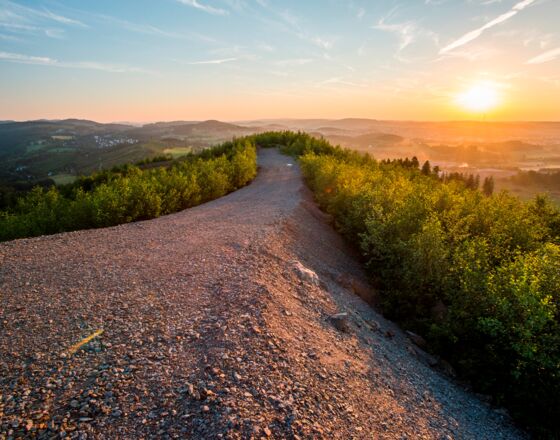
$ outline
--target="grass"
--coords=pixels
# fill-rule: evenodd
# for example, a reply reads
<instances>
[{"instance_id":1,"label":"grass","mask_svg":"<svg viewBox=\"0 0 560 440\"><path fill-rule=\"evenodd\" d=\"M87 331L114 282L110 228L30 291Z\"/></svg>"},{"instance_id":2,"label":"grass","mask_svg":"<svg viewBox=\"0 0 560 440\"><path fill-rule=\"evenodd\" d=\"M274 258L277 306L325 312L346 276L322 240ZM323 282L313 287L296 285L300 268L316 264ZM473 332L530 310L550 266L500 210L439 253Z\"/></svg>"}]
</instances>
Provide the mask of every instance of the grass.
<instances>
[{"instance_id":1,"label":"grass","mask_svg":"<svg viewBox=\"0 0 560 440\"><path fill-rule=\"evenodd\" d=\"M55 181L56 185L63 185L71 183L75 181L77 177L73 175L69 174L62 173L51 176L50 178Z\"/></svg>"},{"instance_id":2,"label":"grass","mask_svg":"<svg viewBox=\"0 0 560 440\"><path fill-rule=\"evenodd\" d=\"M190 147L173 147L164 149L163 152L165 154L171 154L174 159L178 157L186 155L193 152L193 151L192 147L188 146Z\"/></svg>"},{"instance_id":3,"label":"grass","mask_svg":"<svg viewBox=\"0 0 560 440\"><path fill-rule=\"evenodd\" d=\"M46 147L46 143L42 142L44 141L39 141L37 142L33 142L29 144L26 148L26 153L32 153L40 150Z\"/></svg>"}]
</instances>

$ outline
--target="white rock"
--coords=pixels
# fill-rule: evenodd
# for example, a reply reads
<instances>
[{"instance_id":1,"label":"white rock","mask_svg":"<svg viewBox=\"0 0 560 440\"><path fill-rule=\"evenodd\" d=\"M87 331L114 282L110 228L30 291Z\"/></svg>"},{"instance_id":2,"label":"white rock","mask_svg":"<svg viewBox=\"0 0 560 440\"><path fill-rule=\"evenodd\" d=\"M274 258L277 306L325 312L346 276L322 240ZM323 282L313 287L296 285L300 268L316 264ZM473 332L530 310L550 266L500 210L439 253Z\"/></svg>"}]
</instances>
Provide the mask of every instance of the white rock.
<instances>
[{"instance_id":1,"label":"white rock","mask_svg":"<svg viewBox=\"0 0 560 440\"><path fill-rule=\"evenodd\" d=\"M319 278L317 274L313 271L309 269L302 265L299 261L294 261L294 269L296 273L301 280L319 286Z\"/></svg>"}]
</instances>

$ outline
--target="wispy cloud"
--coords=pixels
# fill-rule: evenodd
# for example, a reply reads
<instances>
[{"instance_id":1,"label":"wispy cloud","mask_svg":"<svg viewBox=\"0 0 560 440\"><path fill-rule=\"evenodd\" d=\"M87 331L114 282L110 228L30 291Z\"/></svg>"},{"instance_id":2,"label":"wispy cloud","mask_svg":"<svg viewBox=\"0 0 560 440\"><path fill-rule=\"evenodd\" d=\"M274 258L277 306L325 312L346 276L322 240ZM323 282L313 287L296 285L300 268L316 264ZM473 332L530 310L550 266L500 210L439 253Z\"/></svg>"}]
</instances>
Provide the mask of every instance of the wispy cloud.
<instances>
[{"instance_id":1,"label":"wispy cloud","mask_svg":"<svg viewBox=\"0 0 560 440\"><path fill-rule=\"evenodd\" d=\"M0 12L0 18L9 18L12 20L29 22L30 21L40 19L51 21L61 24L82 27L88 27L86 24L76 19L67 17L53 12L47 9L37 9L21 5L8 0L0 0L0 5L3 9Z\"/></svg>"},{"instance_id":2,"label":"wispy cloud","mask_svg":"<svg viewBox=\"0 0 560 440\"><path fill-rule=\"evenodd\" d=\"M540 64L552 61L560 57L560 46L559 48L553 49L539 55L527 61L527 64Z\"/></svg>"},{"instance_id":3,"label":"wispy cloud","mask_svg":"<svg viewBox=\"0 0 560 440\"><path fill-rule=\"evenodd\" d=\"M0 40L11 41L20 41L20 39L14 36L10 35L2 34L0 32Z\"/></svg>"},{"instance_id":4,"label":"wispy cloud","mask_svg":"<svg viewBox=\"0 0 560 440\"><path fill-rule=\"evenodd\" d=\"M226 15L229 13L226 10L201 3L197 0L176 0L180 3L186 5L213 15Z\"/></svg>"},{"instance_id":5,"label":"wispy cloud","mask_svg":"<svg viewBox=\"0 0 560 440\"><path fill-rule=\"evenodd\" d=\"M507 12L501 15L482 26L465 34L461 37L441 49L439 53L442 55L460 47L480 37L485 31L510 19L526 8L532 5L537 0L524 0L517 3Z\"/></svg>"},{"instance_id":6,"label":"wispy cloud","mask_svg":"<svg viewBox=\"0 0 560 440\"><path fill-rule=\"evenodd\" d=\"M45 32L45 34L49 37L57 39L61 39L64 38L65 34L65 31L62 29L46 29Z\"/></svg>"},{"instance_id":7,"label":"wispy cloud","mask_svg":"<svg viewBox=\"0 0 560 440\"><path fill-rule=\"evenodd\" d=\"M437 59L433 61L439 61L444 60L450 57L464 59L472 62L473 61L488 60L495 56L497 52L496 48L484 47L471 47L469 48L463 48L459 50L455 50L437 58Z\"/></svg>"},{"instance_id":8,"label":"wispy cloud","mask_svg":"<svg viewBox=\"0 0 560 440\"><path fill-rule=\"evenodd\" d=\"M257 20L264 24L270 28L294 36L299 39L324 50L329 50L333 49L337 37L330 36L328 37L310 34L303 24L304 20L289 9L277 9L271 6L268 1L256 0L256 3L266 10L267 16L260 15L259 11L246 6L244 11L251 14L251 20Z\"/></svg>"},{"instance_id":9,"label":"wispy cloud","mask_svg":"<svg viewBox=\"0 0 560 440\"><path fill-rule=\"evenodd\" d=\"M43 57L31 56L19 54L4 52L0 52L0 60L30 64L52 65L56 65L56 60L47 57Z\"/></svg>"},{"instance_id":10,"label":"wispy cloud","mask_svg":"<svg viewBox=\"0 0 560 440\"><path fill-rule=\"evenodd\" d=\"M439 38L437 34L420 26L417 22L410 20L402 22L391 22L399 8L395 7L386 15L378 20L376 24L371 27L374 29L391 33L392 33L398 37L399 41L398 47L395 55L395 59L405 62L411 61L402 56L402 52L410 46L420 40L427 41L437 44Z\"/></svg>"},{"instance_id":11,"label":"wispy cloud","mask_svg":"<svg viewBox=\"0 0 560 440\"><path fill-rule=\"evenodd\" d=\"M416 33L416 25L412 22L397 23L391 24L386 23L386 17L384 17L375 25L372 27L375 29L393 33L397 35L399 39L399 50L401 51L411 44L414 41Z\"/></svg>"},{"instance_id":12,"label":"wispy cloud","mask_svg":"<svg viewBox=\"0 0 560 440\"><path fill-rule=\"evenodd\" d=\"M44 17L63 24L68 25L72 25L82 27L89 27L81 21L56 14L48 10L43 11L35 11Z\"/></svg>"},{"instance_id":13,"label":"wispy cloud","mask_svg":"<svg viewBox=\"0 0 560 440\"><path fill-rule=\"evenodd\" d=\"M214 59L210 60L206 60L190 62L189 62L185 64L192 65L217 65L231 62L239 60L237 59L239 58L231 57L233 58Z\"/></svg>"},{"instance_id":14,"label":"wispy cloud","mask_svg":"<svg viewBox=\"0 0 560 440\"><path fill-rule=\"evenodd\" d=\"M215 43L218 41L211 37L195 32L178 32L164 29L160 27L149 24L133 22L113 16L106 15L104 14L92 13L85 11L81 11L81 13L88 16L91 21L98 23L106 23L124 30L135 33L160 37L180 40L182 39L200 41L207 43Z\"/></svg>"},{"instance_id":15,"label":"wispy cloud","mask_svg":"<svg viewBox=\"0 0 560 440\"><path fill-rule=\"evenodd\" d=\"M321 48L327 50L333 47L333 42L320 37L314 37L310 39L312 43Z\"/></svg>"},{"instance_id":16,"label":"wispy cloud","mask_svg":"<svg viewBox=\"0 0 560 440\"><path fill-rule=\"evenodd\" d=\"M11 34L22 36L29 35L33 35L37 36L42 35L52 38L62 38L66 35L63 27L77 27L86 28L90 27L81 21L58 14L46 9L37 9L21 5L8 0L0 0L0 28Z\"/></svg>"},{"instance_id":17,"label":"wispy cloud","mask_svg":"<svg viewBox=\"0 0 560 440\"><path fill-rule=\"evenodd\" d=\"M154 73L144 69L128 66L103 63L92 61L84 61L70 62L62 61L48 57L38 56L32 56L23 54L4 52L0 52L0 61L10 62L14 63L23 64L37 65L77 69L95 70L113 73Z\"/></svg>"}]
</instances>

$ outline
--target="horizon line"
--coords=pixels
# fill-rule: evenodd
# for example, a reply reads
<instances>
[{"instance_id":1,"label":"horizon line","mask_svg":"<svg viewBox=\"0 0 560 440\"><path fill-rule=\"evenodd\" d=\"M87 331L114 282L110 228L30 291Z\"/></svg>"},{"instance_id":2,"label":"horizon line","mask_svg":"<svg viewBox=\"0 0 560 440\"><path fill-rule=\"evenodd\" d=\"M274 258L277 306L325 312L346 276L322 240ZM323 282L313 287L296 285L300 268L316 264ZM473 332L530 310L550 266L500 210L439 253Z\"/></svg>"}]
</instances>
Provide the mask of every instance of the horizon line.
<instances>
[{"instance_id":1,"label":"horizon line","mask_svg":"<svg viewBox=\"0 0 560 440\"><path fill-rule=\"evenodd\" d=\"M476 119L386 119L363 117L336 117L332 118L326 117L270 117L266 118L234 119L220 119L214 118L204 119L180 119L139 121L131 120L108 120L104 121L80 117L61 117L59 118L14 119L0 119L0 123L15 123L38 122L42 121L47 122L58 122L71 120L92 122L100 124L145 125L159 123L187 122L194 123L198 123L212 121L234 124L281 121L307 121L320 120L336 122L347 120L362 120L374 122L424 123L465 123L498 124L533 123L560 123L560 119L556 120L539 120L535 119L521 120L510 120L502 119L498 120Z\"/></svg>"}]
</instances>

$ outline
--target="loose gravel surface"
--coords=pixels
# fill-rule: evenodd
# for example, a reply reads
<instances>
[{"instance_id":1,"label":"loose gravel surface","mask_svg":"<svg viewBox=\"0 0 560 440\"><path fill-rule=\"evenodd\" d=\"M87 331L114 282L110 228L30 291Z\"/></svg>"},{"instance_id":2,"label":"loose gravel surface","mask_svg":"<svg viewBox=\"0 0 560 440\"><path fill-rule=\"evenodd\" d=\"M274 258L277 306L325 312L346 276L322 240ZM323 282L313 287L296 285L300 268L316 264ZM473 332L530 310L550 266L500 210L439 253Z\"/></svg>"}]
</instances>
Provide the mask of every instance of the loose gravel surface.
<instances>
[{"instance_id":1,"label":"loose gravel surface","mask_svg":"<svg viewBox=\"0 0 560 440\"><path fill-rule=\"evenodd\" d=\"M385 320L355 294L371 295L358 261L328 223L328 218L316 208L295 163L271 149L259 152L260 172L253 184L213 202L163 218L123 226L14 241L0 245L0 438L69 438L106 439L176 438L409 439L523 439L506 415L494 409L437 370L438 361L422 352L393 324Z\"/></svg>"}]
</instances>

